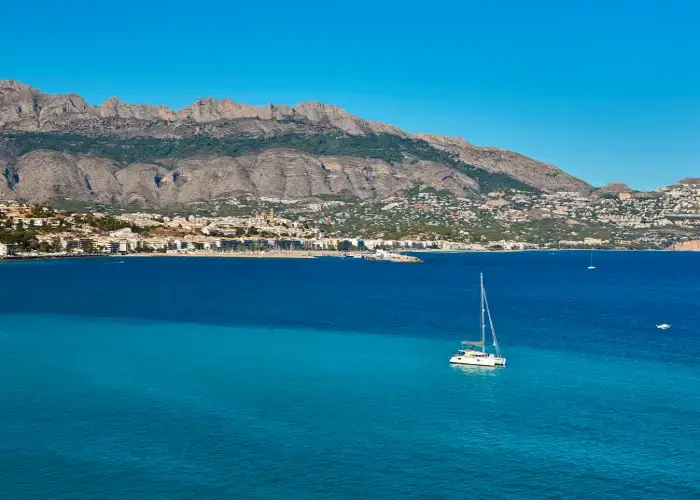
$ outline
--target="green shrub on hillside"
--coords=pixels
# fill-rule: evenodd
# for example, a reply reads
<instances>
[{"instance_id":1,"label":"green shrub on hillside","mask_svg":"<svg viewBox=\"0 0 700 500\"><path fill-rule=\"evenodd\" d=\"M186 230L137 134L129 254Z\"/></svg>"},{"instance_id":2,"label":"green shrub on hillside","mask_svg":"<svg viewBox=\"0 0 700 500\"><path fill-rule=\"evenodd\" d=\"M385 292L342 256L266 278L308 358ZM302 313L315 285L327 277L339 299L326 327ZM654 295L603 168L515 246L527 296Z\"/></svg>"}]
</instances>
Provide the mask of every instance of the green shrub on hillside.
<instances>
[{"instance_id":1,"label":"green shrub on hillside","mask_svg":"<svg viewBox=\"0 0 700 500\"><path fill-rule=\"evenodd\" d=\"M436 149L424 140L408 138L392 134L347 135L339 133L307 134L290 133L269 137L231 136L220 138L200 135L178 139L166 139L146 137L134 138L125 138L110 136L90 136L73 134L36 133L31 132L5 134L13 143L18 154L22 155L38 149L46 149L75 154L90 154L109 158L124 165L139 162L153 162L159 159L211 155L239 156L275 148L293 149L316 155L350 156L379 159L394 164L406 161L424 160L446 164L476 180L483 191L511 189L533 192L533 188L508 175L490 172L462 162L449 153Z\"/></svg>"}]
</instances>

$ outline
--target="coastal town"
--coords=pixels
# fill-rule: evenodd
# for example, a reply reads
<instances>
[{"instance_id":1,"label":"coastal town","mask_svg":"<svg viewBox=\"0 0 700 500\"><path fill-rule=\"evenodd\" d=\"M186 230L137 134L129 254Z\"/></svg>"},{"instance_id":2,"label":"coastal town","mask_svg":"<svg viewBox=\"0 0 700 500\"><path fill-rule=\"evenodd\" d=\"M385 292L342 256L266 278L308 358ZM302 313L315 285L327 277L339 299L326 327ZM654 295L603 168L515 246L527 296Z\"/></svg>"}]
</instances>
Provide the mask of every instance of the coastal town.
<instances>
[{"instance_id":1,"label":"coastal town","mask_svg":"<svg viewBox=\"0 0 700 500\"><path fill-rule=\"evenodd\" d=\"M209 211L194 206L180 213L157 213L98 206L84 207L80 210L65 210L10 201L0 201L0 258L27 258L47 256L106 255L113 254L271 256L356 256L364 258L411 261L400 253L433 250L472 251L543 249L636 249L693 248L700 236L700 179L690 179L652 192L637 193L621 184L609 185L590 194L572 192L534 193L511 190L491 192L482 196L459 198L451 194L417 186L400 197L396 196L377 202L335 199L307 201L266 199L221 199Z\"/></svg>"}]
</instances>

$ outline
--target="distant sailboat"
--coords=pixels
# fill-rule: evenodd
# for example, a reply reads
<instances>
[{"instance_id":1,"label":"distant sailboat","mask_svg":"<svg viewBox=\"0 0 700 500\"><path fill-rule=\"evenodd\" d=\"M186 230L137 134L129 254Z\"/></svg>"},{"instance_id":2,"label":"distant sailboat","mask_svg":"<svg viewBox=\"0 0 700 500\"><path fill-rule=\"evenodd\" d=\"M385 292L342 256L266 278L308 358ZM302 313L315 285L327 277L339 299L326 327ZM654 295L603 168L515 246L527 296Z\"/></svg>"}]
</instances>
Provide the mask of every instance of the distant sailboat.
<instances>
[{"instance_id":1,"label":"distant sailboat","mask_svg":"<svg viewBox=\"0 0 700 500\"><path fill-rule=\"evenodd\" d=\"M669 324L663 323L655 326L659 329L665 330L671 328L671 325Z\"/></svg>"},{"instance_id":2,"label":"distant sailboat","mask_svg":"<svg viewBox=\"0 0 700 500\"><path fill-rule=\"evenodd\" d=\"M587 269L590 270L595 270L596 268L597 267L593 265L593 252L591 252L590 255L590 263Z\"/></svg>"}]
</instances>

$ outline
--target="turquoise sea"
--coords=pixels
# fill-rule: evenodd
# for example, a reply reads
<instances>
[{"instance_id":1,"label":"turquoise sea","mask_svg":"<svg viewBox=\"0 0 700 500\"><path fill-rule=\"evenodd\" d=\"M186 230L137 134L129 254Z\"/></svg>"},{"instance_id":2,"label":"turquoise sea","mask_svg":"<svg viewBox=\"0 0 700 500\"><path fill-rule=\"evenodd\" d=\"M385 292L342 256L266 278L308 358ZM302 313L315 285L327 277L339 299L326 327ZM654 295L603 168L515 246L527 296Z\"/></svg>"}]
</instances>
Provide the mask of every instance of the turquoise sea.
<instances>
[{"instance_id":1,"label":"turquoise sea","mask_svg":"<svg viewBox=\"0 0 700 500\"><path fill-rule=\"evenodd\" d=\"M10 499L455 499L476 497L513 499L598 498L700 499L700 253L595 252L596 271L588 271L588 252L528 252L501 254L425 254L421 266L336 259L301 260L154 258L88 259L0 264L0 497ZM478 273L483 270L494 320L508 368L472 370L451 367L447 361L462 339L478 336ZM663 321L674 325L665 332L654 327Z\"/></svg>"}]
</instances>

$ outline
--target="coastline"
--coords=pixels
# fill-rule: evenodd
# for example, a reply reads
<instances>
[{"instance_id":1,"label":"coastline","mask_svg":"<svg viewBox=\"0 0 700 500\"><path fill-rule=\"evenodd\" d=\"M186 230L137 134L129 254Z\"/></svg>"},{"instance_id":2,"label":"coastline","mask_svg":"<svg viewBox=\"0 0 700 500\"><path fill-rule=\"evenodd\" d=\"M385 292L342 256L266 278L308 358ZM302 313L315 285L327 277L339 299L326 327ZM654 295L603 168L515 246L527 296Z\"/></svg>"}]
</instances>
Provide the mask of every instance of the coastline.
<instances>
[{"instance_id":1,"label":"coastline","mask_svg":"<svg viewBox=\"0 0 700 500\"><path fill-rule=\"evenodd\" d=\"M598 252L625 251L623 252L636 251L649 251L660 252L669 251L672 249L652 249L654 248L642 249L612 248L601 249L603 248L592 248L588 249L578 248L563 248L559 249L555 248L550 249L546 248L538 248L536 249L518 249L506 250L502 249L494 250L460 250L424 249L406 250L407 253L414 254L430 253L443 254L505 254L515 253L538 252L550 253L551 252L589 252L593 251Z\"/></svg>"},{"instance_id":2,"label":"coastline","mask_svg":"<svg viewBox=\"0 0 700 500\"><path fill-rule=\"evenodd\" d=\"M300 251L260 252L212 252L204 251L176 253L178 252L168 252L115 255L113 257L192 257L215 258L265 258L298 259L333 258L352 258L364 260L386 261L404 263L419 263L423 261L417 257L403 254L399 254L386 258L378 258L373 254L364 254L360 252L343 252L324 250L304 250Z\"/></svg>"},{"instance_id":3,"label":"coastline","mask_svg":"<svg viewBox=\"0 0 700 500\"><path fill-rule=\"evenodd\" d=\"M130 258L147 257L186 257L215 258L278 258L301 259L312 259L318 257L309 252L218 252L186 252L180 253L172 252L168 253L164 252L124 254L117 254L107 255L107 257L126 257Z\"/></svg>"},{"instance_id":4,"label":"coastline","mask_svg":"<svg viewBox=\"0 0 700 500\"><path fill-rule=\"evenodd\" d=\"M403 254L397 254L382 259L373 254L363 254L359 252L343 252L324 250L305 250L303 251L257 252L215 252L207 251L185 252L166 252L111 254L64 254L42 255L12 256L5 258L0 258L0 262L13 262L89 258L156 258L160 257L201 258L247 258L270 259L283 259L350 258L364 260L380 261L402 263L423 263L422 259L415 256Z\"/></svg>"},{"instance_id":5,"label":"coastline","mask_svg":"<svg viewBox=\"0 0 700 500\"><path fill-rule=\"evenodd\" d=\"M237 258L282 259L349 258L365 260L405 263L420 263L424 262L418 255L427 254L482 254L486 253L499 254L534 252L558 253L563 252L619 252L628 252L632 251L641 252L666 252L677 251L685 253L700 251L694 248L636 249L541 249L486 250L428 249L412 249L400 254L393 254L389 257L378 257L374 254L355 251L313 250L256 252L252 251L219 252L207 251L183 252L165 252L110 254L60 254L28 255L0 257L0 263L7 262L38 261L85 258L153 258L157 257L206 258Z\"/></svg>"}]
</instances>

